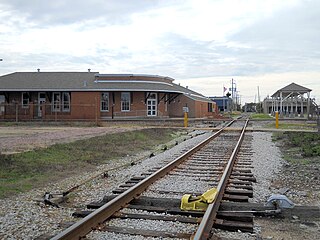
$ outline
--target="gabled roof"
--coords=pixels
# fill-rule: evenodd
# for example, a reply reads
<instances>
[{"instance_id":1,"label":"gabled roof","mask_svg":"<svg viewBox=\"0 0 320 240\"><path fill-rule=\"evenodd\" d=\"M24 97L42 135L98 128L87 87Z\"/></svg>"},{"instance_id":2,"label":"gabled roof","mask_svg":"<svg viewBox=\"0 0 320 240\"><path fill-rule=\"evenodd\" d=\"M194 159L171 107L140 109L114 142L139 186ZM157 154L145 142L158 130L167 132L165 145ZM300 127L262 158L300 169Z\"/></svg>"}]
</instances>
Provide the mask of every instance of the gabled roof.
<instances>
[{"instance_id":1,"label":"gabled roof","mask_svg":"<svg viewBox=\"0 0 320 240\"><path fill-rule=\"evenodd\" d=\"M275 92L272 96L273 97L279 96L280 92L282 92L283 96L286 96L290 94L291 93L293 93L293 95L298 95L306 93L313 91L312 90L305 87L299 85L295 83L292 83L282 88Z\"/></svg>"},{"instance_id":2,"label":"gabled roof","mask_svg":"<svg viewBox=\"0 0 320 240\"><path fill-rule=\"evenodd\" d=\"M156 75L134 74L100 74L97 72L16 72L14 73L0 76L0 92L11 91L11 92L16 91L140 91L147 92L151 91L183 94L190 97L191 96L197 100L208 101L206 97L201 94L171 82L175 79Z\"/></svg>"}]
</instances>

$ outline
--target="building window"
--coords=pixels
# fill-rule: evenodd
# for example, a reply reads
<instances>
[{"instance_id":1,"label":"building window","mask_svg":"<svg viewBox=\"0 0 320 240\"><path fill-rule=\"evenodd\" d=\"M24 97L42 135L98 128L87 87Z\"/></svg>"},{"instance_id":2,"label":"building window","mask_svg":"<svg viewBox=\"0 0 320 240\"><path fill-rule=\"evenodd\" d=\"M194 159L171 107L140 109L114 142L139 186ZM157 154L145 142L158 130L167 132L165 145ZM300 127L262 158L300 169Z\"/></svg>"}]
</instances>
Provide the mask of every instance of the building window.
<instances>
[{"instance_id":1,"label":"building window","mask_svg":"<svg viewBox=\"0 0 320 240\"><path fill-rule=\"evenodd\" d=\"M101 93L101 106L100 110L104 112L110 111L109 110L109 93Z\"/></svg>"},{"instance_id":2,"label":"building window","mask_svg":"<svg viewBox=\"0 0 320 240\"><path fill-rule=\"evenodd\" d=\"M213 112L213 103L208 103L208 112Z\"/></svg>"},{"instance_id":3,"label":"building window","mask_svg":"<svg viewBox=\"0 0 320 240\"><path fill-rule=\"evenodd\" d=\"M29 99L30 97L28 92L23 92L22 95L22 108L28 108L29 106Z\"/></svg>"},{"instance_id":4,"label":"building window","mask_svg":"<svg viewBox=\"0 0 320 240\"><path fill-rule=\"evenodd\" d=\"M61 108L60 103L61 101L60 100L61 96L59 92L54 92L52 96L52 111L55 112L60 112L61 109L60 106Z\"/></svg>"},{"instance_id":5,"label":"building window","mask_svg":"<svg viewBox=\"0 0 320 240\"><path fill-rule=\"evenodd\" d=\"M130 93L128 92L122 92L121 95L121 111L130 111Z\"/></svg>"},{"instance_id":6,"label":"building window","mask_svg":"<svg viewBox=\"0 0 320 240\"><path fill-rule=\"evenodd\" d=\"M5 110L5 106L4 108L5 100L5 96L4 95L0 95L0 116Z\"/></svg>"},{"instance_id":7,"label":"building window","mask_svg":"<svg viewBox=\"0 0 320 240\"><path fill-rule=\"evenodd\" d=\"M62 95L62 111L65 112L70 112L70 93L68 92L63 92Z\"/></svg>"}]
</instances>

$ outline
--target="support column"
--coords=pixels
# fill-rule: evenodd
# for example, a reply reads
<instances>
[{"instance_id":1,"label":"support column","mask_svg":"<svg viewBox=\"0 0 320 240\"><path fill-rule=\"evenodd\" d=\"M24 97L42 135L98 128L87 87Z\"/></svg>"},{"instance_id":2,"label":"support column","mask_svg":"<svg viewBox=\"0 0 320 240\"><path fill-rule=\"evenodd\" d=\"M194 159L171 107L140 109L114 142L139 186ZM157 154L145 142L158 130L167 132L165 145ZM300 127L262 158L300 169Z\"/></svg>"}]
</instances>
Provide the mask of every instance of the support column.
<instances>
[{"instance_id":1,"label":"support column","mask_svg":"<svg viewBox=\"0 0 320 240\"><path fill-rule=\"evenodd\" d=\"M298 95L295 99L296 104L295 117L299 116L298 115Z\"/></svg>"},{"instance_id":2,"label":"support column","mask_svg":"<svg viewBox=\"0 0 320 240\"><path fill-rule=\"evenodd\" d=\"M308 92L307 95L308 96L307 101L307 119L309 119L310 113L310 92Z\"/></svg>"},{"instance_id":3,"label":"support column","mask_svg":"<svg viewBox=\"0 0 320 240\"><path fill-rule=\"evenodd\" d=\"M300 117L303 118L304 117L303 108L303 97L301 94L301 108Z\"/></svg>"},{"instance_id":4,"label":"support column","mask_svg":"<svg viewBox=\"0 0 320 240\"><path fill-rule=\"evenodd\" d=\"M272 104L271 116L274 116L275 108L274 103L275 105L274 100L274 98L271 98L271 106Z\"/></svg>"},{"instance_id":5,"label":"support column","mask_svg":"<svg viewBox=\"0 0 320 240\"><path fill-rule=\"evenodd\" d=\"M282 96L282 92L280 92L280 118L283 117L283 103L282 100L283 102Z\"/></svg>"},{"instance_id":6,"label":"support column","mask_svg":"<svg viewBox=\"0 0 320 240\"><path fill-rule=\"evenodd\" d=\"M294 117L293 108L293 96L291 96L291 105L290 114L290 118L293 118Z\"/></svg>"}]
</instances>

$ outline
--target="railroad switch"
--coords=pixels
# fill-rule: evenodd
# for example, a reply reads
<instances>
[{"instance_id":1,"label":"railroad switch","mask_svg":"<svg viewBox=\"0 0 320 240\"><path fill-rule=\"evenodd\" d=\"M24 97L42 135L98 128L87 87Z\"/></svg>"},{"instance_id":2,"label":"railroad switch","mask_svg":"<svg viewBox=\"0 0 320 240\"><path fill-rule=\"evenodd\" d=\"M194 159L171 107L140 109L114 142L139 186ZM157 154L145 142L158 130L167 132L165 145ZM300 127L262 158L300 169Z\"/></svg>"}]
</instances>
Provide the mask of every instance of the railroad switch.
<instances>
[{"instance_id":1,"label":"railroad switch","mask_svg":"<svg viewBox=\"0 0 320 240\"><path fill-rule=\"evenodd\" d=\"M49 205L59 208L58 204L57 204L53 201L52 201L54 197L53 194L49 193L50 192L45 192L44 196L43 197L43 202L47 205Z\"/></svg>"},{"instance_id":2,"label":"railroad switch","mask_svg":"<svg viewBox=\"0 0 320 240\"><path fill-rule=\"evenodd\" d=\"M294 207L294 203L290 200L284 195L276 194L272 194L267 201L266 206L275 207L276 209L280 208L281 209L288 208L292 208Z\"/></svg>"},{"instance_id":3,"label":"railroad switch","mask_svg":"<svg viewBox=\"0 0 320 240\"><path fill-rule=\"evenodd\" d=\"M180 205L181 210L187 210L202 211L206 211L207 208L210 203L214 202L215 198L216 198L217 190L218 189L214 188L207 190L205 193L199 196L193 196L190 194L184 194L181 200L181 207Z\"/></svg>"}]
</instances>

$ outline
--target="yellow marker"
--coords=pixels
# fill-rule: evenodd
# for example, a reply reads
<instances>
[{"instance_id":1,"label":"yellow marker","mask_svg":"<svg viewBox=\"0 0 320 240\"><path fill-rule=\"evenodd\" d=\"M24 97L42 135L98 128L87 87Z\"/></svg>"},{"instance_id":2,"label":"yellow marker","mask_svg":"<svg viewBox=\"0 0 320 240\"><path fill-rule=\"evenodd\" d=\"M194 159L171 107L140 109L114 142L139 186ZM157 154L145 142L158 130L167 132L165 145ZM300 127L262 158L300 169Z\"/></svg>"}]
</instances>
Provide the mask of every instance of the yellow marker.
<instances>
[{"instance_id":1,"label":"yellow marker","mask_svg":"<svg viewBox=\"0 0 320 240\"><path fill-rule=\"evenodd\" d=\"M279 113L277 110L275 113L275 117L276 121L275 126L278 130L279 126Z\"/></svg>"},{"instance_id":2,"label":"yellow marker","mask_svg":"<svg viewBox=\"0 0 320 240\"><path fill-rule=\"evenodd\" d=\"M213 189L210 189L203 194L202 195L193 197L191 194L186 194L182 196L181 202L180 209L188 211L188 210L199 211L206 211L208 204L213 203L215 199L217 194L217 189L215 188L211 188Z\"/></svg>"},{"instance_id":3,"label":"yellow marker","mask_svg":"<svg viewBox=\"0 0 320 240\"><path fill-rule=\"evenodd\" d=\"M184 127L188 127L188 113L186 112L184 112Z\"/></svg>"}]
</instances>

